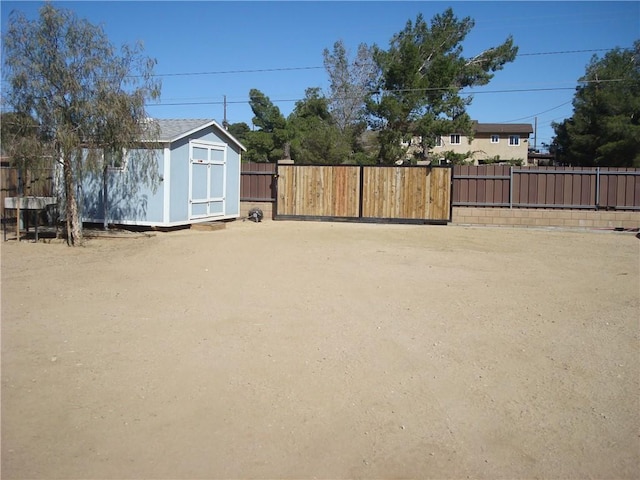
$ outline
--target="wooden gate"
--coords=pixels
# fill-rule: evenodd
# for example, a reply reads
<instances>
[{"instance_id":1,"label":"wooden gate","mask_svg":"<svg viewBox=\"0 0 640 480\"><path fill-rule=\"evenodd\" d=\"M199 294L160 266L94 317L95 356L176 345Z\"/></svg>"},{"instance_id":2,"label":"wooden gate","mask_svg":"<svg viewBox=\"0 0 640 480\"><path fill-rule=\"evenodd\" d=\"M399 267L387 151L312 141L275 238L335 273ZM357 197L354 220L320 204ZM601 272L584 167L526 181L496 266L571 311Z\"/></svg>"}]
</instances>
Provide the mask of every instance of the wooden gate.
<instances>
[{"instance_id":1,"label":"wooden gate","mask_svg":"<svg viewBox=\"0 0 640 480\"><path fill-rule=\"evenodd\" d=\"M316 166L278 165L276 172L277 180L277 192L274 219L322 220L372 222L445 224L451 221L452 213L451 193L452 181L452 169L448 167L404 166Z\"/></svg>"}]
</instances>

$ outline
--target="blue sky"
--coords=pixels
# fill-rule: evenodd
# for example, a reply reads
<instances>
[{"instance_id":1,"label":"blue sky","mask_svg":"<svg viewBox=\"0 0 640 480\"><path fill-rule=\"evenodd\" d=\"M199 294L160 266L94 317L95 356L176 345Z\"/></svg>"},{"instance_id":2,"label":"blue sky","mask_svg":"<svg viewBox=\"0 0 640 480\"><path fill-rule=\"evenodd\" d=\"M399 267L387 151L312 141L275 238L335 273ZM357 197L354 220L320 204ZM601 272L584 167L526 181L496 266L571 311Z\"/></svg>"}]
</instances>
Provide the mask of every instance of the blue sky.
<instances>
[{"instance_id":1,"label":"blue sky","mask_svg":"<svg viewBox=\"0 0 640 480\"><path fill-rule=\"evenodd\" d=\"M252 113L248 103L248 91L254 87L267 95L286 117L308 87L328 88L328 78L323 66L322 51L341 39L352 52L361 42L386 48L392 36L420 13L428 20L450 6L459 18L469 16L475 20L475 27L464 42L464 55L470 57L513 36L520 55L496 75L489 85L475 90L469 113L477 121L489 123L529 123L538 128L534 139L539 148L554 136L550 123L571 116L574 90L592 56L600 56L614 47L629 48L640 36L640 2L507 2L405 2L401 1L313 2L122 1L102 2L85 1L53 2L55 6L73 10L79 16L102 26L115 46L143 41L146 55L157 59L156 74L162 75L162 97L159 104L148 106L149 115L158 118L213 118L221 122L224 116L223 99L227 98L227 119L230 123L245 122L251 126ZM6 29L9 13L15 9L34 19L42 2L22 1L1 1L2 32Z\"/></svg>"}]
</instances>

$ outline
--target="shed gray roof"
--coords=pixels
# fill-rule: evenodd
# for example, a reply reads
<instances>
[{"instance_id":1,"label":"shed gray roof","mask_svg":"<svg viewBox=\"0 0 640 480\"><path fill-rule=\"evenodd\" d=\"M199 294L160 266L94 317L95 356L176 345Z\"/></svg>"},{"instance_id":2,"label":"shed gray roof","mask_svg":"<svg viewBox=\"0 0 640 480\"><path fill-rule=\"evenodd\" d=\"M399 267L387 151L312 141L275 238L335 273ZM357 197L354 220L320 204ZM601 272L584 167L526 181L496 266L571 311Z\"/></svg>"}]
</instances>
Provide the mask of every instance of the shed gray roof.
<instances>
[{"instance_id":1,"label":"shed gray roof","mask_svg":"<svg viewBox=\"0 0 640 480\"><path fill-rule=\"evenodd\" d=\"M531 124L523 124L491 123L479 123L477 121L474 125L474 129L476 133L496 134L500 133L527 134L533 133L533 128Z\"/></svg>"},{"instance_id":2,"label":"shed gray roof","mask_svg":"<svg viewBox=\"0 0 640 480\"><path fill-rule=\"evenodd\" d=\"M191 134L210 126L214 126L222 136L227 138L231 142L235 144L246 152L246 148L225 129L213 119L152 119L159 129L159 142L168 143L174 142Z\"/></svg>"}]
</instances>

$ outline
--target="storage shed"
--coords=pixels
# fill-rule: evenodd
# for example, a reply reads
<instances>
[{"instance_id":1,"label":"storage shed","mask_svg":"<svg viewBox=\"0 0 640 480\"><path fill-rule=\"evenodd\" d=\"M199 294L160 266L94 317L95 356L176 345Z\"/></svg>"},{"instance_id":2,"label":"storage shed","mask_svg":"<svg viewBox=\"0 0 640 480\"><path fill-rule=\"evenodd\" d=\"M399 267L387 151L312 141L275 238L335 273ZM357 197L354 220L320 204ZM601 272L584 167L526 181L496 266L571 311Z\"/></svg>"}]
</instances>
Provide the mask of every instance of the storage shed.
<instances>
[{"instance_id":1,"label":"storage shed","mask_svg":"<svg viewBox=\"0 0 640 480\"><path fill-rule=\"evenodd\" d=\"M142 178L137 170L135 150L125 152L122 163L107 169L105 177L98 175L89 176L82 184L82 218L84 222L105 223L114 224L159 227L171 227L240 217L240 173L241 155L246 148L213 119L153 119L159 128L159 140L152 144L141 142L141 150L151 151L157 162L159 181L156 185L142 184L137 179ZM106 210L103 200L106 191Z\"/></svg>"}]
</instances>

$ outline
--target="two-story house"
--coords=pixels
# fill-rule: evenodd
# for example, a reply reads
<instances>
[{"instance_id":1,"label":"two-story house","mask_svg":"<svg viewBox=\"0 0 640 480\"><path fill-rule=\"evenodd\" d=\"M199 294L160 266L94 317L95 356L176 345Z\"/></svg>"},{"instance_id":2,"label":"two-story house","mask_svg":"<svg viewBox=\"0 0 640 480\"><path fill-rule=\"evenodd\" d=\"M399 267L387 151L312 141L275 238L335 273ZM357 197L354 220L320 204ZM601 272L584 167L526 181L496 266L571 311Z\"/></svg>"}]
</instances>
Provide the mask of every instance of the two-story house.
<instances>
[{"instance_id":1,"label":"two-story house","mask_svg":"<svg viewBox=\"0 0 640 480\"><path fill-rule=\"evenodd\" d=\"M445 136L436 137L436 146L431 150L431 155L437 159L442 157L445 151L451 151L457 154L470 154L466 161L479 165L497 159L501 161L520 160L523 166L527 164L529 143L529 137L533 132L532 124L514 124L484 123L474 122L474 134L472 139L460 133L455 133Z\"/></svg>"}]
</instances>

